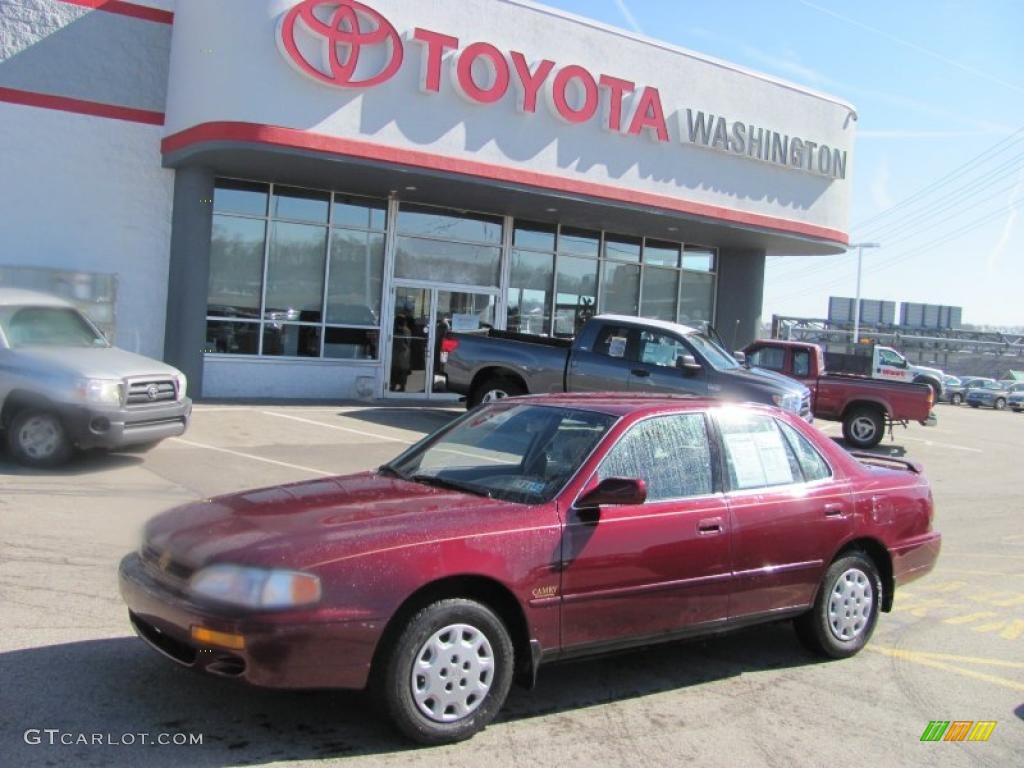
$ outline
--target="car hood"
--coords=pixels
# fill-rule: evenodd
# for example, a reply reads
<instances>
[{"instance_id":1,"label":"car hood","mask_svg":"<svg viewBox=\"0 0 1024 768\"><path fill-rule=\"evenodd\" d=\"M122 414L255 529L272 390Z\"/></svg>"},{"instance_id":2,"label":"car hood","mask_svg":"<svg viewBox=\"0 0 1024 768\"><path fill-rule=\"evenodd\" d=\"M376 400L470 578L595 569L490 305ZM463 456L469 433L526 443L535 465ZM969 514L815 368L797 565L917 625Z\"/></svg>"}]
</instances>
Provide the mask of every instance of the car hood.
<instances>
[{"instance_id":1,"label":"car hood","mask_svg":"<svg viewBox=\"0 0 1024 768\"><path fill-rule=\"evenodd\" d=\"M143 546L152 558L167 557L191 570L213 563L223 563L301 569L399 547L471 533L483 533L495 525L501 526L502 511L522 511L521 505L410 482L376 473L364 473L242 492L186 505L156 516L145 526Z\"/></svg>"},{"instance_id":2,"label":"car hood","mask_svg":"<svg viewBox=\"0 0 1024 768\"><path fill-rule=\"evenodd\" d=\"M30 365L50 367L87 378L117 379L141 376L161 375L170 377L180 373L175 368L159 361L114 347L21 347L14 350L16 356Z\"/></svg>"}]
</instances>

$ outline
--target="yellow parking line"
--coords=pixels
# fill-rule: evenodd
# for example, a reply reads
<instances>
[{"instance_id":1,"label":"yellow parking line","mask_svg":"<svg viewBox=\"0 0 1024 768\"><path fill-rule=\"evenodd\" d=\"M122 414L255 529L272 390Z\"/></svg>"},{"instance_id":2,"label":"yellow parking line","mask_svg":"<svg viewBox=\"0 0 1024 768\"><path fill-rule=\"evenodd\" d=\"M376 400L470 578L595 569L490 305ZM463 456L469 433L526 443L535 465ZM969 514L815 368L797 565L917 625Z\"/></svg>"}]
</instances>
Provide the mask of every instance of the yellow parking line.
<instances>
[{"instance_id":1,"label":"yellow parking line","mask_svg":"<svg viewBox=\"0 0 1024 768\"><path fill-rule=\"evenodd\" d=\"M1024 662L1019 662L1000 659L957 655L940 652L922 651L908 651L871 643L867 648L892 655L900 655L907 654L917 657L925 657L937 660L958 662L992 666L996 666L1014 669L1024 669Z\"/></svg>"},{"instance_id":2,"label":"yellow parking line","mask_svg":"<svg viewBox=\"0 0 1024 768\"><path fill-rule=\"evenodd\" d=\"M1013 690L1024 691L1024 683L948 664L931 657L909 651L885 648L879 646L869 645L865 649L896 659L949 672Z\"/></svg>"}]
</instances>

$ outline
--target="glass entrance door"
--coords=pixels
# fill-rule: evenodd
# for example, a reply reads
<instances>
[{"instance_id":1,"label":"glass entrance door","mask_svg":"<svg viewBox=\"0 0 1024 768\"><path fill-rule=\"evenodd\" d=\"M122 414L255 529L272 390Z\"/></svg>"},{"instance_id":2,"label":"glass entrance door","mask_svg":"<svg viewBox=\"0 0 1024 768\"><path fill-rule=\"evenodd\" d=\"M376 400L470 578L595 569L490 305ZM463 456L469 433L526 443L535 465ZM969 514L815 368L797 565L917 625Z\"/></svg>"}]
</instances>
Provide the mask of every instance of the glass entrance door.
<instances>
[{"instance_id":1,"label":"glass entrance door","mask_svg":"<svg viewBox=\"0 0 1024 768\"><path fill-rule=\"evenodd\" d=\"M393 322L389 354L390 360L387 395L398 397L409 395L424 397L455 398L445 391L444 365L446 356L441 350L441 340L447 332L466 332L483 331L494 326L498 296L496 292L459 290L423 285L397 285L393 288L392 301Z\"/></svg>"}]
</instances>

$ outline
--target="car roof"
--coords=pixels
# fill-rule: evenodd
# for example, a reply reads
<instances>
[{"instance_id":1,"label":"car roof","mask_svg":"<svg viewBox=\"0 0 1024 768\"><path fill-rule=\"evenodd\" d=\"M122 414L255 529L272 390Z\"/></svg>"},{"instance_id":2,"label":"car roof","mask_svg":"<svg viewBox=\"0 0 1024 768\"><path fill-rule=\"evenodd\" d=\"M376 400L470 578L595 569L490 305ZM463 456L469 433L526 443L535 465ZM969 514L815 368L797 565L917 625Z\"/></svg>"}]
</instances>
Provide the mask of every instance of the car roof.
<instances>
[{"instance_id":1,"label":"car roof","mask_svg":"<svg viewBox=\"0 0 1024 768\"><path fill-rule=\"evenodd\" d=\"M715 398L692 395L675 395L652 393L607 392L588 392L584 393L556 393L528 396L516 398L517 402L594 411L619 416L668 410L695 411L723 405L723 401ZM778 410L765 405L753 403L736 403L741 406L756 409Z\"/></svg>"},{"instance_id":2,"label":"car roof","mask_svg":"<svg viewBox=\"0 0 1024 768\"><path fill-rule=\"evenodd\" d=\"M594 317L595 320L625 324L635 326L653 327L670 332L684 334L698 333L699 329L678 323L661 320L614 314L601 314Z\"/></svg>"},{"instance_id":3,"label":"car roof","mask_svg":"<svg viewBox=\"0 0 1024 768\"><path fill-rule=\"evenodd\" d=\"M814 342L791 340L761 339L756 339L747 346L749 347L761 344L767 344L774 347L805 349L809 347L814 347L819 346Z\"/></svg>"},{"instance_id":4,"label":"car roof","mask_svg":"<svg viewBox=\"0 0 1024 768\"><path fill-rule=\"evenodd\" d=\"M0 288L0 306L38 306L61 307L73 307L73 305L65 300L55 296L39 292L13 288Z\"/></svg>"}]
</instances>

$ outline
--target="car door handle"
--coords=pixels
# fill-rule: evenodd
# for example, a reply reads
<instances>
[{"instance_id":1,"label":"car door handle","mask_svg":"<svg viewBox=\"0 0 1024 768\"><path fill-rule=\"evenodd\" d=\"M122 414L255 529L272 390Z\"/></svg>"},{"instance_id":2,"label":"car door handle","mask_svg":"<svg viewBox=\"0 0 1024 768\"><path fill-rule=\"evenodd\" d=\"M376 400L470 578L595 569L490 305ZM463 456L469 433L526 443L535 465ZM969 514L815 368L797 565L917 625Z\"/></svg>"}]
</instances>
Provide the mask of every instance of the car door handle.
<instances>
[{"instance_id":1,"label":"car door handle","mask_svg":"<svg viewBox=\"0 0 1024 768\"><path fill-rule=\"evenodd\" d=\"M631 374L641 378L650 376L650 372L644 369L632 369Z\"/></svg>"},{"instance_id":2,"label":"car door handle","mask_svg":"<svg viewBox=\"0 0 1024 768\"><path fill-rule=\"evenodd\" d=\"M722 518L712 518L699 521L697 528L699 535L706 536L719 534L723 532L723 525Z\"/></svg>"},{"instance_id":3,"label":"car door handle","mask_svg":"<svg viewBox=\"0 0 1024 768\"><path fill-rule=\"evenodd\" d=\"M826 517L841 518L846 516L845 507L839 503L829 503L824 505L824 513Z\"/></svg>"}]
</instances>

